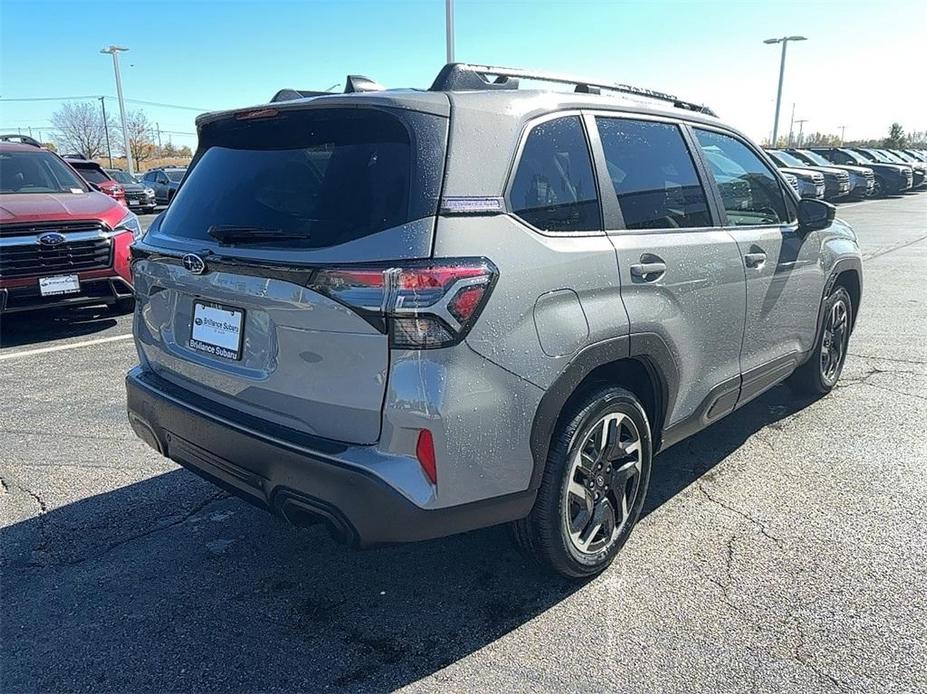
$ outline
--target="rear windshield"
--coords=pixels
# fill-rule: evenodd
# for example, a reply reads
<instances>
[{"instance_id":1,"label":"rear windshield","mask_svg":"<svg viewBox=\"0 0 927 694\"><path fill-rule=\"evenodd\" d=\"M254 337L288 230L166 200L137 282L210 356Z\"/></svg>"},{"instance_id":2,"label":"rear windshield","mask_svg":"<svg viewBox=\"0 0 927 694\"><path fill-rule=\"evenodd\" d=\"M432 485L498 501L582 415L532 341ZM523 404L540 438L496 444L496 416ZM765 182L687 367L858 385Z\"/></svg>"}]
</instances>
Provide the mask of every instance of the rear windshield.
<instances>
[{"instance_id":1,"label":"rear windshield","mask_svg":"<svg viewBox=\"0 0 927 694\"><path fill-rule=\"evenodd\" d=\"M165 170L164 172L167 176L170 181L174 182L178 182L182 180L185 171L179 170Z\"/></svg>"},{"instance_id":2,"label":"rear windshield","mask_svg":"<svg viewBox=\"0 0 927 694\"><path fill-rule=\"evenodd\" d=\"M110 180L110 178L101 170L94 167L82 166L75 166L75 167L84 179L92 183L99 184Z\"/></svg>"},{"instance_id":3,"label":"rear windshield","mask_svg":"<svg viewBox=\"0 0 927 694\"><path fill-rule=\"evenodd\" d=\"M435 164L416 177L417 148L413 147L414 130L391 114L376 109L318 108L298 111L284 109L275 117L250 121L228 119L203 128L201 150L161 223L161 231L171 236L214 241L208 230L213 227L232 227L279 232L288 238L272 239L266 234L257 239L239 240L236 244L305 248L322 248L349 242L436 212L436 193L429 180L442 169Z\"/></svg>"},{"instance_id":4,"label":"rear windshield","mask_svg":"<svg viewBox=\"0 0 927 694\"><path fill-rule=\"evenodd\" d=\"M43 193L86 192L86 184L76 175L72 169L55 156L49 153L40 151L9 151L0 153L0 193Z\"/></svg>"}]
</instances>

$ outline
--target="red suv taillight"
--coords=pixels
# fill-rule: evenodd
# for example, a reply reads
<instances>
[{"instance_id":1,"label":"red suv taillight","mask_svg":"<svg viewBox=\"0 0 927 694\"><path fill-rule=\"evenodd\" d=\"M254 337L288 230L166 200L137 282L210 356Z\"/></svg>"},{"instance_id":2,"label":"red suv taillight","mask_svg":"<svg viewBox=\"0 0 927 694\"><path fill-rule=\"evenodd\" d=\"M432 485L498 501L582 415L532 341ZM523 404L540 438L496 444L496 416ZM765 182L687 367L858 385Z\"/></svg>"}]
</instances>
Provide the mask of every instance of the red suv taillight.
<instances>
[{"instance_id":1,"label":"red suv taillight","mask_svg":"<svg viewBox=\"0 0 927 694\"><path fill-rule=\"evenodd\" d=\"M459 343L470 329L487 301L498 274L494 265L484 258L432 261L412 261L402 265L337 267L316 271L310 279L308 287L349 307L389 333L391 345L396 348L421 349L439 348Z\"/></svg>"}]
</instances>

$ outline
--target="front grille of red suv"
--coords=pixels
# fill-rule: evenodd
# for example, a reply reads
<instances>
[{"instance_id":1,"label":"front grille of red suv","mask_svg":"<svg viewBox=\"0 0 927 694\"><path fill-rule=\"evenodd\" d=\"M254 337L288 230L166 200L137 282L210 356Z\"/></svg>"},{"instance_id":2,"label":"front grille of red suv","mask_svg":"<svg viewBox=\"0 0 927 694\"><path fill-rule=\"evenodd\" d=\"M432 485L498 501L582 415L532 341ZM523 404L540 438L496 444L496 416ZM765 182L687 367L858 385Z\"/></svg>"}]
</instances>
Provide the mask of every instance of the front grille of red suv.
<instances>
[{"instance_id":1,"label":"front grille of red suv","mask_svg":"<svg viewBox=\"0 0 927 694\"><path fill-rule=\"evenodd\" d=\"M77 272L109 268L112 264L112 240L102 234L109 230L100 222L71 222L67 223L48 223L0 225L0 237L6 238L23 236L23 242L0 246L0 277L9 278ZM65 236L66 240L55 245L43 245L33 240L47 232L56 232ZM86 232L97 232L101 236L86 238ZM79 234L80 238L67 238Z\"/></svg>"}]
</instances>

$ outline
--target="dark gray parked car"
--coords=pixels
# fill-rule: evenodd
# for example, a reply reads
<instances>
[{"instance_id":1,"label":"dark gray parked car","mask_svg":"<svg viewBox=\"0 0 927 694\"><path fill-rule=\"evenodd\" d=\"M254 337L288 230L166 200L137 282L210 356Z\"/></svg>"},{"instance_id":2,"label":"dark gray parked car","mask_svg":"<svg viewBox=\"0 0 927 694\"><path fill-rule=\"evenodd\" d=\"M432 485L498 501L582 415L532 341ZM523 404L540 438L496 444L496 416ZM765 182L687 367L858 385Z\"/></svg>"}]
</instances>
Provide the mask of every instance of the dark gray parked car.
<instances>
[{"instance_id":1,"label":"dark gray parked car","mask_svg":"<svg viewBox=\"0 0 927 694\"><path fill-rule=\"evenodd\" d=\"M142 179L142 185L149 187L154 190L155 200L158 205L168 205L173 199L186 172L186 169L180 168L164 168L160 169L153 169L146 172Z\"/></svg>"},{"instance_id":2,"label":"dark gray parked car","mask_svg":"<svg viewBox=\"0 0 927 694\"><path fill-rule=\"evenodd\" d=\"M149 186L141 184L136 181L134 177L127 172L120 169L104 169L115 181L121 184L125 192L126 202L127 206L135 212L150 213L154 211L156 206L154 189Z\"/></svg>"},{"instance_id":3,"label":"dark gray parked car","mask_svg":"<svg viewBox=\"0 0 927 694\"><path fill-rule=\"evenodd\" d=\"M659 92L502 68L450 64L428 90L358 91L360 80L347 80L352 93L298 98L197 118L200 148L176 198L133 249L137 302L135 333L140 362L127 376L129 418L136 433L156 450L222 486L301 525L322 520L343 540L359 546L425 539L510 521L521 547L567 576L587 576L605 569L629 536L644 503L653 455L708 426L791 375L795 388L821 395L839 379L861 295L862 265L855 235L823 200L800 200L760 148L702 107ZM519 78L566 87L564 92L518 89Z\"/></svg>"}]
</instances>

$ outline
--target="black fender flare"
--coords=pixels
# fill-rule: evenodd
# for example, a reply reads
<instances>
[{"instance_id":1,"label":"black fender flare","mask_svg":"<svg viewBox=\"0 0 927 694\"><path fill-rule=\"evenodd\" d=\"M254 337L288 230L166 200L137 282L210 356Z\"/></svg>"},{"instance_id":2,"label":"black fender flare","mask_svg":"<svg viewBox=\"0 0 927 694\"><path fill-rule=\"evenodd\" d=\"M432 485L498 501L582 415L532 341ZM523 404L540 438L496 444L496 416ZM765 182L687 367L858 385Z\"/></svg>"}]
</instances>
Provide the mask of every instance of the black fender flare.
<instances>
[{"instance_id":1,"label":"black fender flare","mask_svg":"<svg viewBox=\"0 0 927 694\"><path fill-rule=\"evenodd\" d=\"M860 292L860 300L857 304L861 303L863 284L862 258L854 256L847 256L837 260L832 267L820 298L814 344L816 346L822 332L825 317L823 308L826 300L830 295L840 274L852 269L857 274ZM852 307L852 317L851 332L854 327L859 311L859 304ZM802 361L804 364L814 353L815 347L811 348Z\"/></svg>"},{"instance_id":2,"label":"black fender flare","mask_svg":"<svg viewBox=\"0 0 927 694\"><path fill-rule=\"evenodd\" d=\"M679 379L676 362L670 349L662 338L655 333L637 333L605 340L586 346L573 356L542 397L535 413L530 438L533 466L529 489L533 490L539 488L548 456L550 442L562 412L570 398L587 376L600 366L623 360L634 359L647 369L650 377L655 386L657 421L651 422L653 451L659 450L665 416L675 402Z\"/></svg>"}]
</instances>

